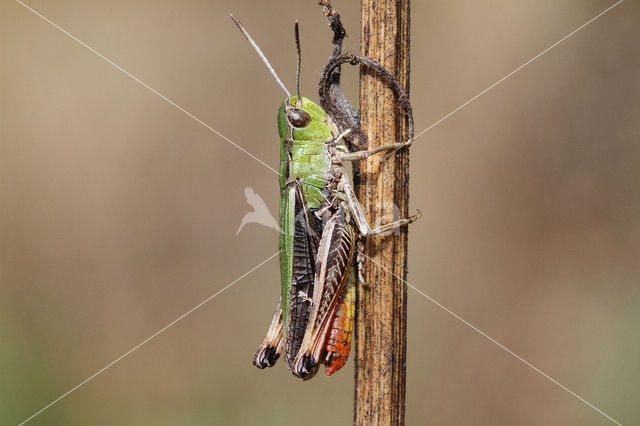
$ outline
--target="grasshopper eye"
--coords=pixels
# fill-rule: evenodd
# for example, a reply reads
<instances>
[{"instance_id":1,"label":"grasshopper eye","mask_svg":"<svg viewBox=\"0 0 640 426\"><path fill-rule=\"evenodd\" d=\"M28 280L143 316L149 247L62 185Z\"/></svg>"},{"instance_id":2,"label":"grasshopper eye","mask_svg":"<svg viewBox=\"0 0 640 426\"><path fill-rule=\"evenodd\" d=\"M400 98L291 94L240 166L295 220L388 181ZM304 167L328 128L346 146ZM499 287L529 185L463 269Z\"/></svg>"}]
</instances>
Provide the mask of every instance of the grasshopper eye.
<instances>
[{"instance_id":1,"label":"grasshopper eye","mask_svg":"<svg viewBox=\"0 0 640 426\"><path fill-rule=\"evenodd\" d=\"M299 128L303 128L307 126L311 122L311 118L309 114L303 110L296 108L289 108L286 112L288 122L294 127Z\"/></svg>"}]
</instances>

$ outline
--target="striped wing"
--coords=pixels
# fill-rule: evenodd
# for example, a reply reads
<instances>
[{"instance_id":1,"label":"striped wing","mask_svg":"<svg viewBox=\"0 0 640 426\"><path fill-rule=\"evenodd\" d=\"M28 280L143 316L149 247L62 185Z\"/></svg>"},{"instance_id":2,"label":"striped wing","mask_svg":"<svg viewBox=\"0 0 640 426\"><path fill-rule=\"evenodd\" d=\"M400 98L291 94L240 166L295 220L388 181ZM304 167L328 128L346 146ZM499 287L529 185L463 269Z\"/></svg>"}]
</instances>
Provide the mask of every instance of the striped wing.
<instances>
[{"instance_id":1,"label":"striped wing","mask_svg":"<svg viewBox=\"0 0 640 426\"><path fill-rule=\"evenodd\" d=\"M339 207L337 212L328 220L323 228L316 259L312 307L308 321L309 325L306 330L291 371L296 375L303 378L309 378L317 371L318 365L324 352L327 335L331 327L333 318L343 293L351 265L355 246L355 234L353 228L346 220L343 208Z\"/></svg>"},{"instance_id":2,"label":"striped wing","mask_svg":"<svg viewBox=\"0 0 640 426\"><path fill-rule=\"evenodd\" d=\"M299 350L308 323L312 302L318 238L314 231L316 219L309 212L305 204L302 189L299 182L295 181L285 188L286 196L281 197L286 201L282 207L281 219L280 252L282 300L282 321L285 333L285 351L287 362L290 368Z\"/></svg>"}]
</instances>

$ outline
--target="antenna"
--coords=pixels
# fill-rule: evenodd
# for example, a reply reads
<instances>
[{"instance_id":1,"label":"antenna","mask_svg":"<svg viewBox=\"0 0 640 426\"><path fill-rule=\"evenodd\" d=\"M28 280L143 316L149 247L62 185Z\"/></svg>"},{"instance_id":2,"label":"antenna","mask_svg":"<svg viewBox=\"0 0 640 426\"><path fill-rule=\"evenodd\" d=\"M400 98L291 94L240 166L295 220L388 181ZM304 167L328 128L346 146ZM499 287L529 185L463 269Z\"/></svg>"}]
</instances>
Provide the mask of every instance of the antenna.
<instances>
[{"instance_id":1,"label":"antenna","mask_svg":"<svg viewBox=\"0 0 640 426\"><path fill-rule=\"evenodd\" d=\"M300 87L299 83L300 79L301 63L301 50L299 32L299 24L296 19L294 28L295 34L295 38L297 53L297 57L296 80L296 94L297 92L296 106L302 106L302 100L300 96Z\"/></svg>"},{"instance_id":2,"label":"antenna","mask_svg":"<svg viewBox=\"0 0 640 426\"><path fill-rule=\"evenodd\" d=\"M278 84L281 87L288 97L292 96L291 95L278 76L266 57L258 46L245 29L237 18L232 14L229 15L239 29L244 35L252 46Z\"/></svg>"}]
</instances>

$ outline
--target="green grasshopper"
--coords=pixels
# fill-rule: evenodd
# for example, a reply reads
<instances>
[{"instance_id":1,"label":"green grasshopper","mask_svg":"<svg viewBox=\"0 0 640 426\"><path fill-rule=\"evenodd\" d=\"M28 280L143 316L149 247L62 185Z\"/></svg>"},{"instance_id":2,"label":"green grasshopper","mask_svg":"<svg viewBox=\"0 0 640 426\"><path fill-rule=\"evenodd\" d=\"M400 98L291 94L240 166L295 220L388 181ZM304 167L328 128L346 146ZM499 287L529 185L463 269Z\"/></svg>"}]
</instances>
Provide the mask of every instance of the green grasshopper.
<instances>
[{"instance_id":1,"label":"green grasshopper","mask_svg":"<svg viewBox=\"0 0 640 426\"><path fill-rule=\"evenodd\" d=\"M280 139L280 230L279 239L281 282L281 297L266 337L254 356L254 364L259 368L272 367L284 350L288 367L294 375L304 379L311 378L317 371L320 363L325 364L327 376L344 365L348 356L355 309L356 251L358 234L363 237L382 233L415 221L421 214L373 228L368 223L342 165L344 161L362 160L377 152L402 148L410 143L391 143L372 150L356 150L358 146L366 146L366 138L359 126L358 113L346 100L340 88L340 64L359 64L373 71L391 85L407 115L410 140L414 139L412 113L406 92L393 75L372 59L349 53L341 53L342 40L346 35L338 14L327 1L320 1L334 33L334 51L323 72L320 84L320 96L322 107L299 94L299 83L301 56L298 23L294 24L297 53L296 95L292 96L282 83L262 52L238 20L232 15L232 19L256 51L287 96L278 113L278 127Z\"/></svg>"}]
</instances>

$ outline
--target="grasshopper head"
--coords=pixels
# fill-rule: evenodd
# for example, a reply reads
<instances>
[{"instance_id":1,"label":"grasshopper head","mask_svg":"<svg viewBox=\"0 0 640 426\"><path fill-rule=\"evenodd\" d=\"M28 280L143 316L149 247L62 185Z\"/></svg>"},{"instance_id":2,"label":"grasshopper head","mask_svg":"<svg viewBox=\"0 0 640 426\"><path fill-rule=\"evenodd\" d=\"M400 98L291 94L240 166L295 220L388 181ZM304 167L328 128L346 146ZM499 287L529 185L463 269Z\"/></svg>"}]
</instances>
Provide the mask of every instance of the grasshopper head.
<instances>
[{"instance_id":1,"label":"grasshopper head","mask_svg":"<svg viewBox=\"0 0 640 426\"><path fill-rule=\"evenodd\" d=\"M279 111L278 120L279 133L281 139L292 139L300 141L305 140L330 140L332 137L331 126L328 125L328 115L320 106L311 100L305 97L298 98L294 95L286 99L282 104Z\"/></svg>"}]
</instances>

